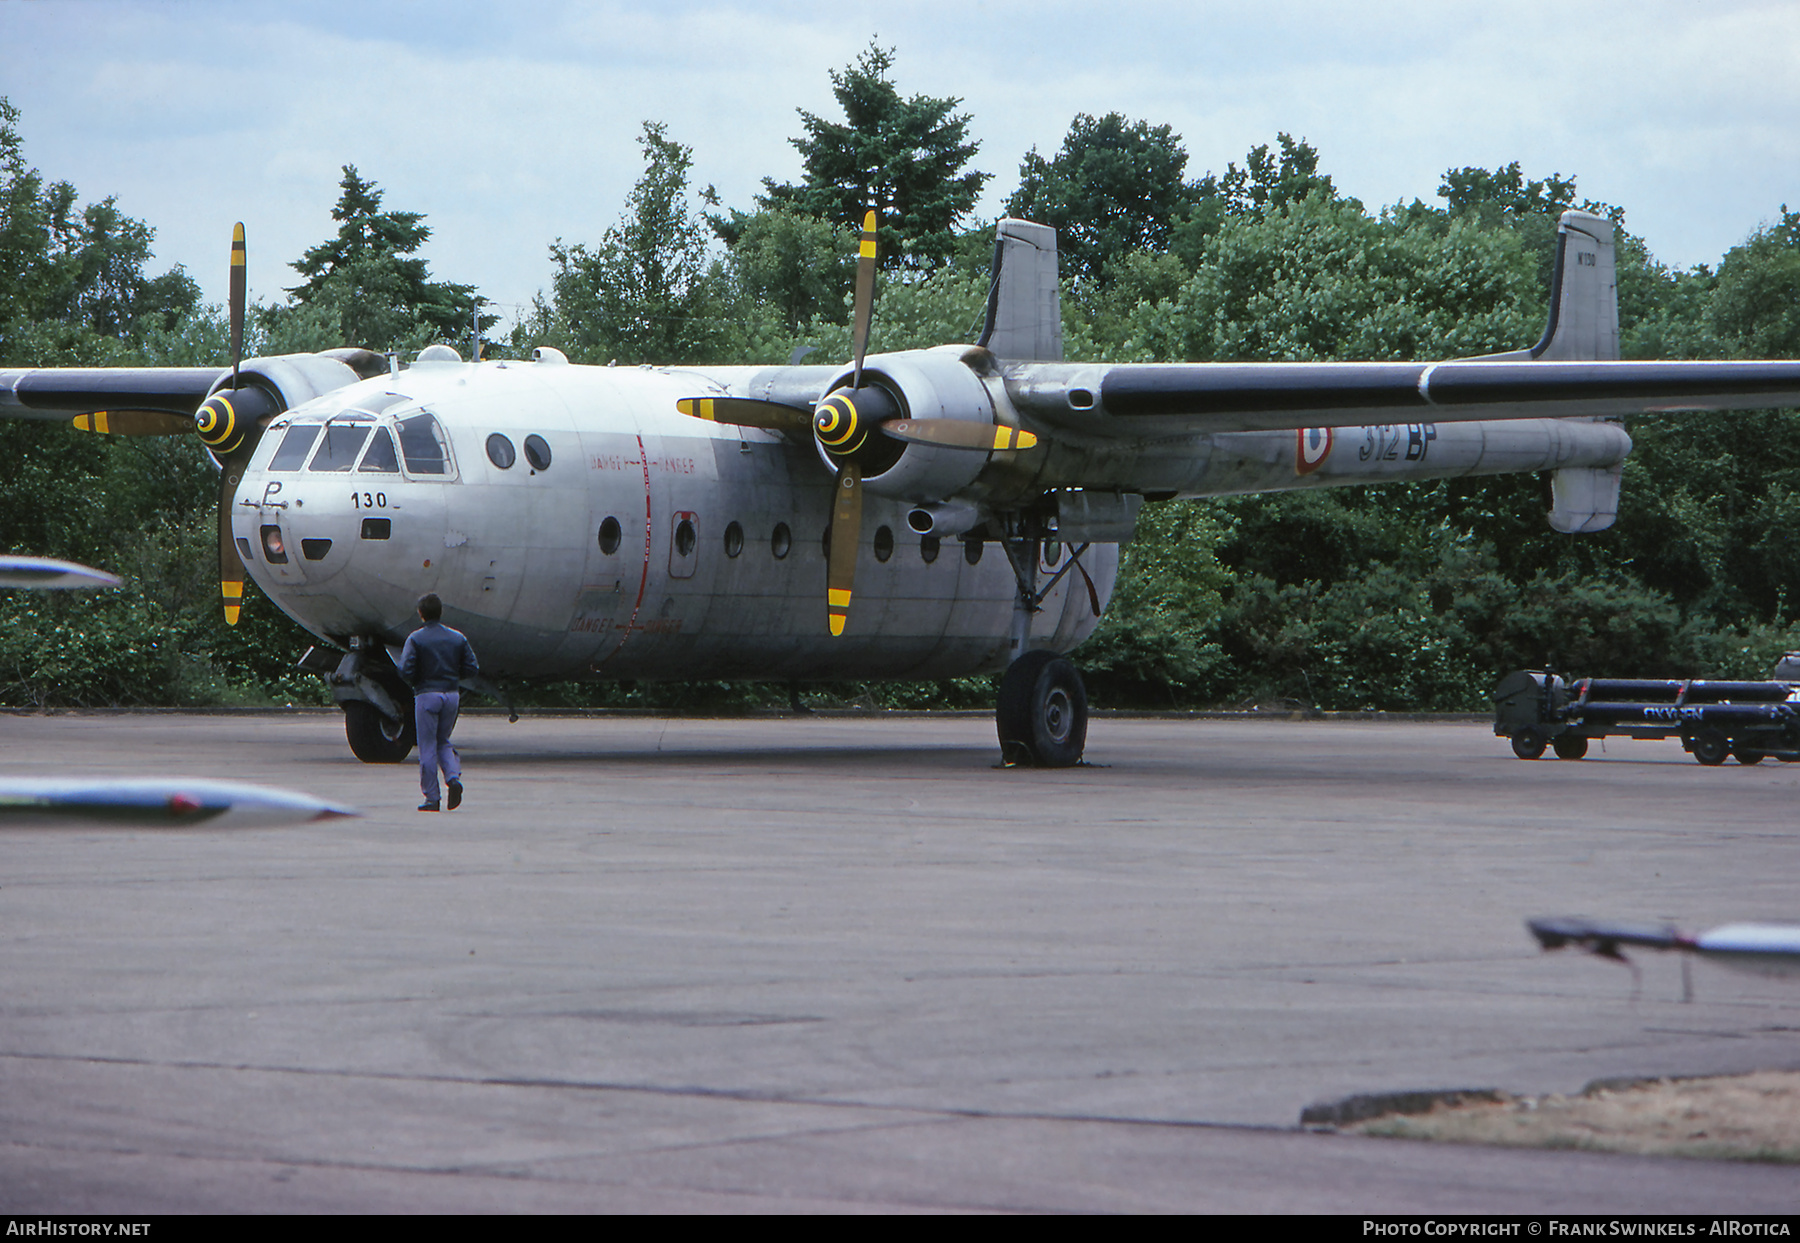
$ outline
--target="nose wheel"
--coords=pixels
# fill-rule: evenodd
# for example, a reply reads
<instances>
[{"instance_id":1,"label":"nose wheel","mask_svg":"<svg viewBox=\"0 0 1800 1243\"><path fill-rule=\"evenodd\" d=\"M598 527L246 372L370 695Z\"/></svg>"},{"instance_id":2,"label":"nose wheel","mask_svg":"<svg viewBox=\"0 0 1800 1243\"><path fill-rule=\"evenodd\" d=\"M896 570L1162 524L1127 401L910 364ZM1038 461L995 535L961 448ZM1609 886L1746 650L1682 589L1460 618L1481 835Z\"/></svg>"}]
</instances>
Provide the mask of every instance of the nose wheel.
<instances>
[{"instance_id":1,"label":"nose wheel","mask_svg":"<svg viewBox=\"0 0 1800 1243\"><path fill-rule=\"evenodd\" d=\"M1002 677L997 714L998 735L1004 763L1049 767L1070 767L1079 763L1084 752L1088 718L1088 701L1080 673L1070 661L1052 652L1039 650L1026 653L1012 664Z\"/></svg>"}]
</instances>

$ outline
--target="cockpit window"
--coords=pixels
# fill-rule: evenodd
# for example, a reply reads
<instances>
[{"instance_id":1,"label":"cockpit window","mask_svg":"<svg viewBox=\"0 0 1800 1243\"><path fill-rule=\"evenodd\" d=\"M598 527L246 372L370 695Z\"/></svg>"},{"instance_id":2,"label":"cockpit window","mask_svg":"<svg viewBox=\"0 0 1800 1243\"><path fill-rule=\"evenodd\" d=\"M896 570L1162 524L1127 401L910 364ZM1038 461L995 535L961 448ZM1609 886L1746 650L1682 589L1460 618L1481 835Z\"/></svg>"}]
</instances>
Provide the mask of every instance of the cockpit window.
<instances>
[{"instance_id":1,"label":"cockpit window","mask_svg":"<svg viewBox=\"0 0 1800 1243\"><path fill-rule=\"evenodd\" d=\"M398 473L399 468L396 453L391 435L386 428L377 428L359 469L359 473Z\"/></svg>"},{"instance_id":2,"label":"cockpit window","mask_svg":"<svg viewBox=\"0 0 1800 1243\"><path fill-rule=\"evenodd\" d=\"M266 469L272 472L299 471L321 428L319 424L295 424L290 427Z\"/></svg>"},{"instance_id":3,"label":"cockpit window","mask_svg":"<svg viewBox=\"0 0 1800 1243\"><path fill-rule=\"evenodd\" d=\"M354 465L371 428L366 425L351 425L332 423L326 425L322 444L311 460L310 467L311 471L348 472Z\"/></svg>"},{"instance_id":4,"label":"cockpit window","mask_svg":"<svg viewBox=\"0 0 1800 1243\"><path fill-rule=\"evenodd\" d=\"M446 444L444 435L433 415L423 413L400 419L397 424L401 451L404 456L408 472L415 475L444 475L448 473Z\"/></svg>"}]
</instances>

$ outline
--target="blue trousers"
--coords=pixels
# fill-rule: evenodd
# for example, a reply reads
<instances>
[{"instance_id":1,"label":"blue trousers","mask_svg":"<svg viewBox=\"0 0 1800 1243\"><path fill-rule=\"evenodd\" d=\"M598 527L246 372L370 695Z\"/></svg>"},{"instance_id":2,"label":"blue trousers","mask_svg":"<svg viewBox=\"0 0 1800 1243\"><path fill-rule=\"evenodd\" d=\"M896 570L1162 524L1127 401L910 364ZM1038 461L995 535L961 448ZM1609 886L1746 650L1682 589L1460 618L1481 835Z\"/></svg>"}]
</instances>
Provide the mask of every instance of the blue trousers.
<instances>
[{"instance_id":1,"label":"blue trousers","mask_svg":"<svg viewBox=\"0 0 1800 1243\"><path fill-rule=\"evenodd\" d=\"M457 691L445 692L420 692L415 697L415 719L420 761L421 791L426 802L437 803L440 799L438 773L440 766L447 781L459 781L461 775L460 760L449 741L458 717L461 696Z\"/></svg>"}]
</instances>

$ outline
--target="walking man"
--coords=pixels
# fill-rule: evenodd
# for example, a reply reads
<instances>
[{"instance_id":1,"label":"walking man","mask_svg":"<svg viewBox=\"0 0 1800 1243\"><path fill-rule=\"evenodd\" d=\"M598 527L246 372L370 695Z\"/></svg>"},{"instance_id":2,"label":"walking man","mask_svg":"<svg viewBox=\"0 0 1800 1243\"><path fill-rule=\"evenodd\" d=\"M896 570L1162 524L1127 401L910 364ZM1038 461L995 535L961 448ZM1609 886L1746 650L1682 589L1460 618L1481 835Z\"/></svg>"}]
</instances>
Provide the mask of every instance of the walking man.
<instances>
[{"instance_id":1,"label":"walking man","mask_svg":"<svg viewBox=\"0 0 1800 1243\"><path fill-rule=\"evenodd\" d=\"M433 593L421 597L416 608L423 625L405 640L400 669L403 679L415 689L415 720L420 759L422 802L419 812L440 811L438 770L441 766L447 785L449 810L457 809L463 798L460 761L450 742L461 702L458 687L461 678L478 672L476 657L464 634L441 624L442 604L437 594Z\"/></svg>"}]
</instances>

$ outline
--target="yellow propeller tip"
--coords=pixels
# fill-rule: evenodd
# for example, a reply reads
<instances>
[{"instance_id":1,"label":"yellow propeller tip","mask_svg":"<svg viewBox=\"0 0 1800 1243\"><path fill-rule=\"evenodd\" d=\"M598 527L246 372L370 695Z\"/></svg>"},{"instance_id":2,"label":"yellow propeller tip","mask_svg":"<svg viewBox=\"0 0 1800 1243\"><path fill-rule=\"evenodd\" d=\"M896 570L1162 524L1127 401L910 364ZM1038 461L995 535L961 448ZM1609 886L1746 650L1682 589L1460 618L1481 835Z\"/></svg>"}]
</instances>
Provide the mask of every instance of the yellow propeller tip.
<instances>
[{"instance_id":1,"label":"yellow propeller tip","mask_svg":"<svg viewBox=\"0 0 1800 1243\"><path fill-rule=\"evenodd\" d=\"M841 637L845 629L846 619L843 615L832 614L829 618L830 633L835 637Z\"/></svg>"},{"instance_id":2,"label":"yellow propeller tip","mask_svg":"<svg viewBox=\"0 0 1800 1243\"><path fill-rule=\"evenodd\" d=\"M224 613L226 624L230 626L234 626L238 624L239 616L241 610L241 606L233 605L229 605L224 607Z\"/></svg>"}]
</instances>

